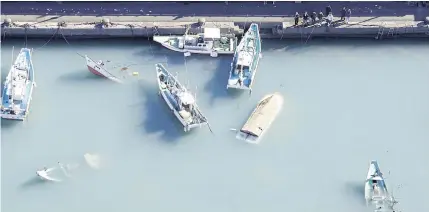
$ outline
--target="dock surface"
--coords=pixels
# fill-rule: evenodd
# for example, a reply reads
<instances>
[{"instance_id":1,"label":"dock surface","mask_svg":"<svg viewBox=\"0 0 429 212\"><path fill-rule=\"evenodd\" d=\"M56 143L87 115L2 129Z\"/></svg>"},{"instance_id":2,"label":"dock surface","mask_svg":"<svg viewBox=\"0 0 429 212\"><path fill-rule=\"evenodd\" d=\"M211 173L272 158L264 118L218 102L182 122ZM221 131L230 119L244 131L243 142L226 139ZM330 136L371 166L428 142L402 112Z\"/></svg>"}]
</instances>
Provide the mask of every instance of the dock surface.
<instances>
[{"instance_id":1,"label":"dock surface","mask_svg":"<svg viewBox=\"0 0 429 212\"><path fill-rule=\"evenodd\" d=\"M287 2L278 2L274 4L259 2L233 2L226 4L222 2L210 3L192 2L186 5L182 2L65 2L28 2L24 4L17 2L2 2L2 20L9 20L15 24L9 27L2 27L3 37L49 37L58 31L59 23L65 23L61 28L60 34L70 37L150 37L157 34L162 35L180 35L184 33L186 25L191 25L203 19L207 27L215 26L233 31L237 34L243 33L243 29L249 26L252 22L260 24L262 38L278 38L299 37L310 34L314 36L354 36L361 37L374 36L380 32L382 34L420 36L429 36L429 26L423 22L429 15L429 9L409 5L405 2L305 2L301 3ZM331 5L335 21L339 20L340 9L344 7L352 9L352 15L349 24L339 23L334 26L328 27L316 25L307 27L294 27L294 14L298 11L301 15L305 12L313 12L325 11L326 5ZM101 25L102 21L108 22L108 26Z\"/></svg>"}]
</instances>

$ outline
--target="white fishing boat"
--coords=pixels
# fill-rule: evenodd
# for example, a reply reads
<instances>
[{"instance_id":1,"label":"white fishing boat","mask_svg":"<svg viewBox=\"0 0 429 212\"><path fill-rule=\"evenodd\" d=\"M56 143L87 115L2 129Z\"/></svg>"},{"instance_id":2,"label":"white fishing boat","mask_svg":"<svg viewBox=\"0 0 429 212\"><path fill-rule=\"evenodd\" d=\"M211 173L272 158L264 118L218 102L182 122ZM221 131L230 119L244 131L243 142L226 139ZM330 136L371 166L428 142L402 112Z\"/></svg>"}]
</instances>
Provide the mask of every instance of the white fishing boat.
<instances>
[{"instance_id":1,"label":"white fishing boat","mask_svg":"<svg viewBox=\"0 0 429 212\"><path fill-rule=\"evenodd\" d=\"M262 57L261 48L261 38L259 33L259 29L258 24L252 23L249 28L249 29L244 35L236 49L233 60L231 64L231 67L228 81L227 88L231 88L247 90L251 90L254 79L258 66L259 62Z\"/></svg>"},{"instance_id":2,"label":"white fishing boat","mask_svg":"<svg viewBox=\"0 0 429 212\"><path fill-rule=\"evenodd\" d=\"M259 143L262 136L268 129L279 113L282 107L283 103L283 98L280 93L275 93L266 96L260 101L242 128L238 132L236 136L237 139L246 141L247 142L255 144Z\"/></svg>"},{"instance_id":3,"label":"white fishing boat","mask_svg":"<svg viewBox=\"0 0 429 212\"><path fill-rule=\"evenodd\" d=\"M207 125L210 128L208 125L207 119L201 112L196 103L195 97L183 86L180 83L176 77L166 70L162 64L156 64L157 79L159 87L160 94L163 98L172 112L174 114L184 127L185 133L193 128L200 127Z\"/></svg>"},{"instance_id":4,"label":"white fishing boat","mask_svg":"<svg viewBox=\"0 0 429 212\"><path fill-rule=\"evenodd\" d=\"M366 181L365 184L365 198L368 206L371 202L376 202L382 200L384 200L389 197L389 195L385 181L378 165L378 161L371 161L370 163Z\"/></svg>"},{"instance_id":5,"label":"white fishing boat","mask_svg":"<svg viewBox=\"0 0 429 212\"><path fill-rule=\"evenodd\" d=\"M81 167L80 164L76 163L70 164L63 164L59 162L58 161L57 165L49 168L44 167L43 169L39 170L36 171L37 176L43 180L54 182L61 182L68 179L72 177L72 172L73 172L80 167ZM99 169L100 167L100 158L99 156L95 154L90 154L88 153L84 155L84 159L87 166L93 169Z\"/></svg>"},{"instance_id":6,"label":"white fishing boat","mask_svg":"<svg viewBox=\"0 0 429 212\"><path fill-rule=\"evenodd\" d=\"M32 50L27 48L22 48L20 52L12 66L6 78L2 95L2 103L0 112L1 118L5 119L18 120L24 120L27 116L29 112L30 102L31 102L33 90L35 86L34 75L34 68L32 62Z\"/></svg>"},{"instance_id":7,"label":"white fishing boat","mask_svg":"<svg viewBox=\"0 0 429 212\"><path fill-rule=\"evenodd\" d=\"M88 70L92 73L98 76L104 77L113 81L121 83L122 81L117 77L107 70L110 70L118 67L114 67L110 64L111 62L110 61L106 61L106 64L105 62L101 60L97 62L96 62L90 58L86 55L85 56L86 62Z\"/></svg>"},{"instance_id":8,"label":"white fishing boat","mask_svg":"<svg viewBox=\"0 0 429 212\"><path fill-rule=\"evenodd\" d=\"M222 34L219 28L204 28L204 32L193 35L188 34L188 29L184 36L154 36L153 39L154 41L159 43L163 46L171 50L184 53L186 57L189 56L193 53L198 54L209 54L213 57L216 57L220 54L234 54L236 48L237 42L237 37L233 34Z\"/></svg>"}]
</instances>

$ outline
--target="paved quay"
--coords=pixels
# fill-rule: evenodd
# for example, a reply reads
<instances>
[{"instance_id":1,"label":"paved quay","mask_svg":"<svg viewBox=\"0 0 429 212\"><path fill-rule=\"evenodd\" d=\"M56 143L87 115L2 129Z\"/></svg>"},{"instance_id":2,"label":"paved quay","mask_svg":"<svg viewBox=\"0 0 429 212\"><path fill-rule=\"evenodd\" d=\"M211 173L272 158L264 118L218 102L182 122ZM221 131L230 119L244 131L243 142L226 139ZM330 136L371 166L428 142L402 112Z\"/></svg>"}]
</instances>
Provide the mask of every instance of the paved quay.
<instances>
[{"instance_id":1,"label":"paved quay","mask_svg":"<svg viewBox=\"0 0 429 212\"><path fill-rule=\"evenodd\" d=\"M227 5L223 2L212 3L191 3L187 5L181 2L174 3L170 2L85 2L26 2L25 4L17 2L3 2L2 7L2 20L13 22L11 26L2 28L2 38L13 37L50 37L55 34L59 36L63 35L69 38L104 37L149 37L155 34L168 35L180 35L184 33L186 26L193 25L204 20L206 27L217 27L240 34L244 28L254 22L261 24L261 35L265 38L276 38L328 36L373 37L379 34L384 37L408 36L423 37L429 36L429 27L424 21L429 15L428 9L408 5L404 2L304 2L299 4L291 2L278 2L274 4L264 4L260 2L232 2ZM339 23L329 27L316 25L307 27L293 27L294 21L293 15L297 12L301 14L305 11L324 11L327 4L332 6L335 21L339 20L339 12L342 7L352 8L352 15L349 24Z\"/></svg>"}]
</instances>

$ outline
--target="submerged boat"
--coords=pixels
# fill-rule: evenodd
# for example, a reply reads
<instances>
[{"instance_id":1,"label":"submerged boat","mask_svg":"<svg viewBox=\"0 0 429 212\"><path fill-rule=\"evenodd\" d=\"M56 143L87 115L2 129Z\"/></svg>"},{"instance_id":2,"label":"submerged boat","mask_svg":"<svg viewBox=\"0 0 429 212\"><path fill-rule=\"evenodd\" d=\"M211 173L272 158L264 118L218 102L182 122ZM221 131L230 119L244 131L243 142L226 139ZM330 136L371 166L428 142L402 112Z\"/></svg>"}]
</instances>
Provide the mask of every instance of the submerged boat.
<instances>
[{"instance_id":1,"label":"submerged boat","mask_svg":"<svg viewBox=\"0 0 429 212\"><path fill-rule=\"evenodd\" d=\"M45 167L42 169L36 171L37 176L43 180L54 182L61 182L67 179L72 177L72 172L80 167L80 164L75 163L73 164L63 164L59 162L58 161L57 165L49 168ZM86 163L90 168L95 169L99 169L100 167L100 160L99 156L95 154L90 154L88 153L84 155L85 164Z\"/></svg>"},{"instance_id":2,"label":"submerged boat","mask_svg":"<svg viewBox=\"0 0 429 212\"><path fill-rule=\"evenodd\" d=\"M262 136L268 129L280 111L282 107L283 103L283 98L280 93L275 93L266 96L260 101L242 128L238 132L236 138L240 140L243 140L247 142L255 144L259 143Z\"/></svg>"},{"instance_id":3,"label":"submerged boat","mask_svg":"<svg viewBox=\"0 0 429 212\"><path fill-rule=\"evenodd\" d=\"M35 86L34 75L34 70L32 62L32 50L27 48L22 48L20 52L12 66L6 78L2 95L1 118L5 119L18 120L24 120L27 116L29 112L30 103L32 98L32 93Z\"/></svg>"},{"instance_id":4,"label":"submerged boat","mask_svg":"<svg viewBox=\"0 0 429 212\"><path fill-rule=\"evenodd\" d=\"M97 62L96 62L90 58L86 55L85 56L86 62L88 70L92 73L98 76L104 77L113 81L121 83L122 81L117 77L108 71L108 69L112 69L114 67L108 67L110 62L111 61L106 61L106 63L105 63L101 60Z\"/></svg>"},{"instance_id":5,"label":"submerged boat","mask_svg":"<svg viewBox=\"0 0 429 212\"><path fill-rule=\"evenodd\" d=\"M237 47L234 56L231 66L229 78L227 88L233 88L238 89L251 90L251 89L258 66L260 60L262 56L261 51L261 40L259 32L259 28L257 24L252 23Z\"/></svg>"},{"instance_id":6,"label":"submerged boat","mask_svg":"<svg viewBox=\"0 0 429 212\"><path fill-rule=\"evenodd\" d=\"M370 163L366 181L365 184L365 198L368 206L371 203L375 203L376 205L384 205L384 204L387 200L391 199L391 195L390 197L385 181L385 180L381 172L377 161L374 160L370 162Z\"/></svg>"},{"instance_id":7,"label":"submerged boat","mask_svg":"<svg viewBox=\"0 0 429 212\"><path fill-rule=\"evenodd\" d=\"M201 112L198 107L196 103L195 97L183 86L179 82L176 77L175 77L166 70L162 64L156 64L157 79L159 87L160 94L163 98L172 112L182 124L184 127L184 131L186 132L193 128L208 125L207 119Z\"/></svg>"},{"instance_id":8,"label":"submerged boat","mask_svg":"<svg viewBox=\"0 0 429 212\"><path fill-rule=\"evenodd\" d=\"M199 33L195 35L189 35L187 30L183 36L154 36L153 39L154 41L159 43L163 46L171 50L179 52L185 53L185 56L189 56L193 53L198 54L209 54L213 57L217 57L219 53L220 54L234 54L236 48L237 42L237 37L233 34L221 34L221 33L219 28L204 28L204 33Z\"/></svg>"}]
</instances>

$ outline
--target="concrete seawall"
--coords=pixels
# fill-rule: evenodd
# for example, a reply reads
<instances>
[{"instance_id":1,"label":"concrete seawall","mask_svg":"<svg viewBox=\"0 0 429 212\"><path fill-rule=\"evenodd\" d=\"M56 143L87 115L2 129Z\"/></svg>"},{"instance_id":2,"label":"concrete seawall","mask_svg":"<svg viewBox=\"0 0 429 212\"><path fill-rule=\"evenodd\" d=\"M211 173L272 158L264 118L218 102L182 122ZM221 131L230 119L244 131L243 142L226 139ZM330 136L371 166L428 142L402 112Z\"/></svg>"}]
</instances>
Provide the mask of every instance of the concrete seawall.
<instances>
[{"instance_id":1,"label":"concrete seawall","mask_svg":"<svg viewBox=\"0 0 429 212\"><path fill-rule=\"evenodd\" d=\"M349 24L339 23L338 18L334 19L336 23L332 26L328 27L324 25L317 24L313 26L303 27L293 27L294 19L289 17L183 17L177 21L175 17L161 16L107 16L103 17L89 16L43 16L43 17L32 15L2 15L3 22L1 30L3 40L9 37L45 38L49 38L55 35L60 37L64 36L68 39L119 37L151 37L154 35L184 35L187 26L195 26L189 31L194 33L202 30L194 25L206 27L219 27L223 31L227 31L240 34L253 22L260 24L262 38L288 38L311 37L376 37L377 35L381 38L400 37L429 37L429 27L425 21L415 21L413 16L389 17L358 17L352 18Z\"/></svg>"}]
</instances>

